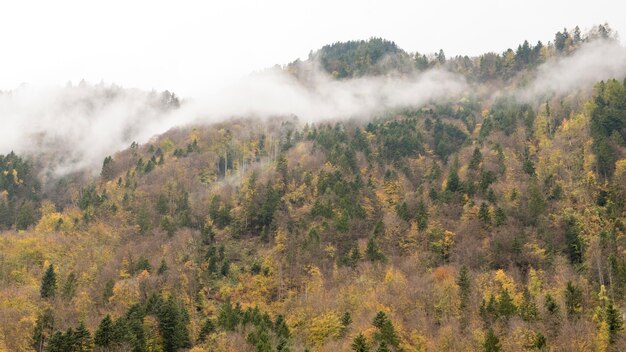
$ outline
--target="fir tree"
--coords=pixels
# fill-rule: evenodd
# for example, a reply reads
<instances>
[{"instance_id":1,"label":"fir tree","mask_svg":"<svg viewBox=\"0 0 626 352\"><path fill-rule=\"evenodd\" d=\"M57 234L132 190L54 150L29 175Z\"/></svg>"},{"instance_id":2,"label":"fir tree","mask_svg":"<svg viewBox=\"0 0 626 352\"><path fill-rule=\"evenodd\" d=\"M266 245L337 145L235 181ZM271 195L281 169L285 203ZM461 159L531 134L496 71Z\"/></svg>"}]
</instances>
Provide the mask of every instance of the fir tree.
<instances>
[{"instance_id":1,"label":"fir tree","mask_svg":"<svg viewBox=\"0 0 626 352\"><path fill-rule=\"evenodd\" d=\"M612 301L609 301L606 306L605 312L606 322L608 326L610 342L613 343L615 342L618 334L622 331L623 327L623 320L621 316L621 312L616 308Z\"/></svg>"},{"instance_id":2,"label":"fir tree","mask_svg":"<svg viewBox=\"0 0 626 352\"><path fill-rule=\"evenodd\" d=\"M470 295L470 287L471 283L470 281L469 272L466 266L462 266L459 272L457 279L457 285L459 286L459 290L460 306L461 310L465 310L468 306Z\"/></svg>"},{"instance_id":3,"label":"fir tree","mask_svg":"<svg viewBox=\"0 0 626 352\"><path fill-rule=\"evenodd\" d=\"M81 321L78 327L74 333L74 352L87 352L92 351L93 345L90 332L85 326L83 321Z\"/></svg>"},{"instance_id":4,"label":"fir tree","mask_svg":"<svg viewBox=\"0 0 626 352\"><path fill-rule=\"evenodd\" d=\"M95 346L106 348L110 346L114 341L114 325L110 315L107 314L100 323L95 333L94 338L94 342Z\"/></svg>"},{"instance_id":5,"label":"fir tree","mask_svg":"<svg viewBox=\"0 0 626 352\"><path fill-rule=\"evenodd\" d=\"M566 310L568 317L572 317L577 315L582 312L582 305L583 295L582 290L578 289L571 281L567 283L565 291L565 300Z\"/></svg>"},{"instance_id":6,"label":"fir tree","mask_svg":"<svg viewBox=\"0 0 626 352\"><path fill-rule=\"evenodd\" d=\"M486 352L497 352L501 351L501 347L499 339L495 334L493 330L494 329L489 328L483 342L483 351Z\"/></svg>"},{"instance_id":7,"label":"fir tree","mask_svg":"<svg viewBox=\"0 0 626 352\"><path fill-rule=\"evenodd\" d=\"M56 274L54 271L54 268L52 264L50 264L42 280L40 292L42 298L50 298L55 296L57 287Z\"/></svg>"},{"instance_id":8,"label":"fir tree","mask_svg":"<svg viewBox=\"0 0 626 352\"><path fill-rule=\"evenodd\" d=\"M359 333L353 340L351 347L353 352L369 352L370 348L365 337L362 333Z\"/></svg>"}]
</instances>

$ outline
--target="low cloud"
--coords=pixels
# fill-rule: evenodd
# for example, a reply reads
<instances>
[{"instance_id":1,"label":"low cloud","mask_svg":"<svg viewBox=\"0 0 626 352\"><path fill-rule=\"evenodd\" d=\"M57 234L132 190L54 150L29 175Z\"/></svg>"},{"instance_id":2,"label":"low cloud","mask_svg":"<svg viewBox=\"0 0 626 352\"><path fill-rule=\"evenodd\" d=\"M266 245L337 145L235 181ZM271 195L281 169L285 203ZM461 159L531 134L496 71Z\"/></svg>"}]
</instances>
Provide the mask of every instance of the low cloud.
<instances>
[{"instance_id":1,"label":"low cloud","mask_svg":"<svg viewBox=\"0 0 626 352\"><path fill-rule=\"evenodd\" d=\"M615 40L596 40L584 44L570 56L558 57L543 64L537 70L535 79L525 88L521 92L521 96L526 99L532 99L536 97L548 94L562 95L575 90L591 88L598 81L613 78L622 78L626 73L626 48Z\"/></svg>"},{"instance_id":2,"label":"low cloud","mask_svg":"<svg viewBox=\"0 0 626 352\"><path fill-rule=\"evenodd\" d=\"M348 80L335 80L317 70L313 70L305 83L282 70L271 69L226 85L213 95L188 99L180 108L174 108L169 96L113 86L84 84L55 88L37 88L25 86L9 92L0 93L0 114L2 121L0 132L0 154L13 150L21 154L44 157L47 173L56 176L84 169L99 170L104 157L128 146L132 141L145 142L153 136L174 127L194 123L209 123L235 116L251 116L262 117L284 115L297 115L300 120L310 122L334 118L364 116L389 108L404 106L418 107L430 101L462 92L467 86L461 77L442 70L433 70L410 76L386 76L359 78Z\"/></svg>"}]
</instances>

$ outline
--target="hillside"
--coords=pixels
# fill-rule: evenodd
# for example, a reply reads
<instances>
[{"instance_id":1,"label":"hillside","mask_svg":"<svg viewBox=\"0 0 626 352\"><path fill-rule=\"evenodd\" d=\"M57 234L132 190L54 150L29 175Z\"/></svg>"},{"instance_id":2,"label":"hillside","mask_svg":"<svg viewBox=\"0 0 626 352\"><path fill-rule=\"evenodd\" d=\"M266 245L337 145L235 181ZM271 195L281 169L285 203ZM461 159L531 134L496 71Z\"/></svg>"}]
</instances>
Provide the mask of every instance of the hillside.
<instances>
[{"instance_id":1,"label":"hillside","mask_svg":"<svg viewBox=\"0 0 626 352\"><path fill-rule=\"evenodd\" d=\"M47 171L49 151L38 156L0 155L0 351L519 351L524 350L617 351L626 349L623 326L626 298L626 74L587 85L527 96L537 78L548 74L544 64L574 57L585 44L612 38L610 28L601 25L585 35L576 30L559 32L552 41L472 58L407 53L392 42L380 39L331 44L313 53L306 62L292 62L283 69L298 78L314 63L335 80L363 79L374 76L408 76L431 70L445 70L462 76L469 84L461 93L415 106L399 106L370 114L307 123L294 116L234 117L218 122L179 127L105 157L98 176L73 172L56 178ZM160 109L179 109L180 104L169 91Z\"/></svg>"}]
</instances>

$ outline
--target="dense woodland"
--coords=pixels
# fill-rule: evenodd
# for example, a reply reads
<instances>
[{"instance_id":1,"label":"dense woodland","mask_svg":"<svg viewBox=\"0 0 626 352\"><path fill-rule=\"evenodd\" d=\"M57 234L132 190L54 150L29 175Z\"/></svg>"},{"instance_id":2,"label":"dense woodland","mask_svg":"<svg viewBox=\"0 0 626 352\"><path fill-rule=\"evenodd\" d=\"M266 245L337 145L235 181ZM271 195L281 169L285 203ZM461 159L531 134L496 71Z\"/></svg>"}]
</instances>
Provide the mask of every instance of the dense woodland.
<instances>
[{"instance_id":1,"label":"dense woodland","mask_svg":"<svg viewBox=\"0 0 626 352\"><path fill-rule=\"evenodd\" d=\"M513 93L490 94L504 86L514 87L552 57L571 55L584 41L615 38L609 26L599 26L583 35L578 28L557 33L553 41L531 45L526 42L501 54L447 58L443 51L431 56L406 52L384 39L333 44L311 53L310 58L336 79L385 74L400 75L440 67L456 72L481 87L444 101L386 111L375 116L305 124L294 117L254 118L237 116L219 123L174 129L143 144L135 143L103 160L100 175L77 174L41 181L38 161L11 153L0 158L0 351L372 351L625 351L624 317L626 297L626 80L620 76L568 94L521 100ZM283 68L297 76L306 64L298 61Z\"/></svg>"}]
</instances>

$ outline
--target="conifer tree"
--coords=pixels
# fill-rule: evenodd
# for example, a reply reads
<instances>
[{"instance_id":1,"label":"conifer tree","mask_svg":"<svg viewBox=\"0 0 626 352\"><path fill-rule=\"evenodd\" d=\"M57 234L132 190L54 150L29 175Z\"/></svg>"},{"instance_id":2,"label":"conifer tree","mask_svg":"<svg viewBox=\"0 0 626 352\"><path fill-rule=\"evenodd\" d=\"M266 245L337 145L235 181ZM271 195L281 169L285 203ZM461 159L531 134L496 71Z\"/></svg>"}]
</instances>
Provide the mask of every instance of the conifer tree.
<instances>
[{"instance_id":1,"label":"conifer tree","mask_svg":"<svg viewBox=\"0 0 626 352\"><path fill-rule=\"evenodd\" d=\"M106 348L110 346L114 341L114 325L110 315L107 314L100 323L98 328L95 333L94 338L94 342L95 346L103 347Z\"/></svg>"},{"instance_id":2,"label":"conifer tree","mask_svg":"<svg viewBox=\"0 0 626 352\"><path fill-rule=\"evenodd\" d=\"M501 347L499 339L495 334L492 328L489 328L483 342L483 351L486 352L497 352L501 351Z\"/></svg>"},{"instance_id":3,"label":"conifer tree","mask_svg":"<svg viewBox=\"0 0 626 352\"><path fill-rule=\"evenodd\" d=\"M41 285L40 294L43 299L54 297L56 293L57 284L56 277L56 273L54 272L54 268L52 264L50 264L43 277Z\"/></svg>"},{"instance_id":4,"label":"conifer tree","mask_svg":"<svg viewBox=\"0 0 626 352\"><path fill-rule=\"evenodd\" d=\"M353 340L351 347L353 352L369 352L370 348L365 337L362 333L359 333Z\"/></svg>"}]
</instances>

